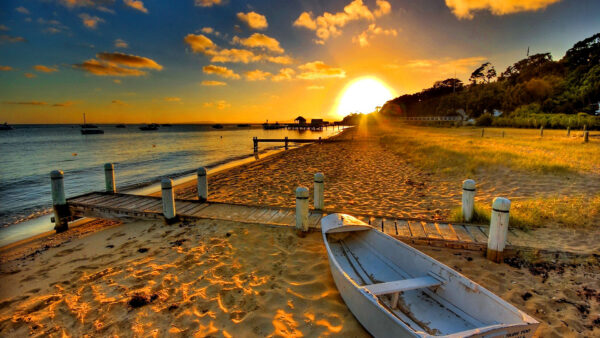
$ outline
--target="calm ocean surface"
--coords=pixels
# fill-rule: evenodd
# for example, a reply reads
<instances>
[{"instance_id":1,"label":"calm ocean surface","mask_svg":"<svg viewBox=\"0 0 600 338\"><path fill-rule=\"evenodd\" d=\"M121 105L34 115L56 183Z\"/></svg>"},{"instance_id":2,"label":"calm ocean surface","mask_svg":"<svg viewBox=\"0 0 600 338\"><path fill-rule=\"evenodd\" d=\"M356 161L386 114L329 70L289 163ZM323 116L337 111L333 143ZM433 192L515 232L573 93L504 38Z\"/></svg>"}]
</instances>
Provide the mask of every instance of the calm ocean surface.
<instances>
[{"instance_id":1,"label":"calm ocean surface","mask_svg":"<svg viewBox=\"0 0 600 338\"><path fill-rule=\"evenodd\" d=\"M141 131L137 126L129 125L122 130L112 125L100 125L106 134L94 135L81 135L79 125L37 126L16 126L16 130L0 131L0 225L6 226L48 213L51 207L50 180L50 170L59 169L64 171L67 197L104 189L103 163L115 162L117 188L156 181L162 177L188 173L200 166L212 167L253 155L252 137L267 138L310 138L327 137L339 132L330 129L321 132L277 130L264 130L260 128L240 128L226 124L223 130L204 125L174 125L170 127L162 127L157 131ZM283 144L261 144L260 150L272 149Z\"/></svg>"}]
</instances>

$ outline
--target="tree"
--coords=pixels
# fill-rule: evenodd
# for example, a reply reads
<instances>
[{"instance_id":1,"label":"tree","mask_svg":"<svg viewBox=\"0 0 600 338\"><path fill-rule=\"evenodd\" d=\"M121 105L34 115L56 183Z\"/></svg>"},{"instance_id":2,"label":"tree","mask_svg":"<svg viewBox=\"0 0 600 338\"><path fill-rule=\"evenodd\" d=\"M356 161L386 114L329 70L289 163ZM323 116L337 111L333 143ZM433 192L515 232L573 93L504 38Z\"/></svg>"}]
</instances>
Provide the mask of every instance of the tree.
<instances>
[{"instance_id":1,"label":"tree","mask_svg":"<svg viewBox=\"0 0 600 338\"><path fill-rule=\"evenodd\" d=\"M473 71L469 80L474 84L487 82L488 84L494 78L496 77L496 72L493 66L490 62L486 62L479 67Z\"/></svg>"}]
</instances>

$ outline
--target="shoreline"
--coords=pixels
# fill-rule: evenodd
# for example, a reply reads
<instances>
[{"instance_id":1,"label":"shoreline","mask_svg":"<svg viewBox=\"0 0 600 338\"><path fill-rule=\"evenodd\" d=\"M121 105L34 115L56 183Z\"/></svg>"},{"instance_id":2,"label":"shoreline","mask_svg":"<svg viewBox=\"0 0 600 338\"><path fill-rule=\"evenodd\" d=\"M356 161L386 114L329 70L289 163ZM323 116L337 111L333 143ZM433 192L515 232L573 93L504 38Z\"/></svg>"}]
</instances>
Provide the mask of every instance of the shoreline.
<instances>
[{"instance_id":1,"label":"shoreline","mask_svg":"<svg viewBox=\"0 0 600 338\"><path fill-rule=\"evenodd\" d=\"M54 224L51 222L52 212L51 209L48 213L0 228L0 251L6 250L7 247L11 247L16 243L25 244L29 239L34 240L41 238L39 236L49 236L56 232L53 230ZM217 173L223 172L249 163L259 163L271 159L273 156L286 151L283 147L275 146L264 149L258 153L259 157L258 159L253 155L246 156L226 162L218 162L207 167L209 177ZM160 179L125 186L119 189L119 192L138 195L151 195L160 192ZM165 175L159 177L168 177L173 179L173 186L181 185L188 183L196 178L195 170ZM337 133L324 139L330 139L338 137L346 131L351 130L353 126L347 126ZM291 143L289 151L312 145L311 143L293 145Z\"/></svg>"}]
</instances>

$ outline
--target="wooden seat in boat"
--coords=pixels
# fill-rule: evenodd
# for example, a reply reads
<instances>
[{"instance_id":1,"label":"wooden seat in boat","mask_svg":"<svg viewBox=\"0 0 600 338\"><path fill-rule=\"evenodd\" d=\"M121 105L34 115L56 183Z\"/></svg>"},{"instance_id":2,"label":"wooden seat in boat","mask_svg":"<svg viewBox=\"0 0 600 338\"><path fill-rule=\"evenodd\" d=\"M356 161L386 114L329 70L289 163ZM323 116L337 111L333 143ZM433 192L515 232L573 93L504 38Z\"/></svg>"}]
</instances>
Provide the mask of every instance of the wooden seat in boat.
<instances>
[{"instance_id":1,"label":"wooden seat in boat","mask_svg":"<svg viewBox=\"0 0 600 338\"><path fill-rule=\"evenodd\" d=\"M374 295L382 295L389 294L411 290L441 285L441 282L437 279L430 276L426 276L424 277L414 278L382 283L366 285L364 288Z\"/></svg>"}]
</instances>

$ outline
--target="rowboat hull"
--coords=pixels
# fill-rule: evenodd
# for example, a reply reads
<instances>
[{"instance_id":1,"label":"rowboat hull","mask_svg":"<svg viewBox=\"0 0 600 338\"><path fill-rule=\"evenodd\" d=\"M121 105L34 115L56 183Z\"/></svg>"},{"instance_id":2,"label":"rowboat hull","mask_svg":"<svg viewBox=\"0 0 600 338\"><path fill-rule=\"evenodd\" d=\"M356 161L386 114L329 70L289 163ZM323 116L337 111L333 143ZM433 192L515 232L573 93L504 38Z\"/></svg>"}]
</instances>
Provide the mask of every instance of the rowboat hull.
<instances>
[{"instance_id":1,"label":"rowboat hull","mask_svg":"<svg viewBox=\"0 0 600 338\"><path fill-rule=\"evenodd\" d=\"M347 306L363 326L375 337L426 337L435 336L458 337L532 337L539 323L534 319L455 271L415 249L347 215L333 214L322 219L323 238L327 250L332 276L339 291ZM396 294L396 303L394 303L394 293L380 294L385 287L404 289ZM419 287L418 283L428 280L432 287ZM417 278L424 275L428 277Z\"/></svg>"}]
</instances>

